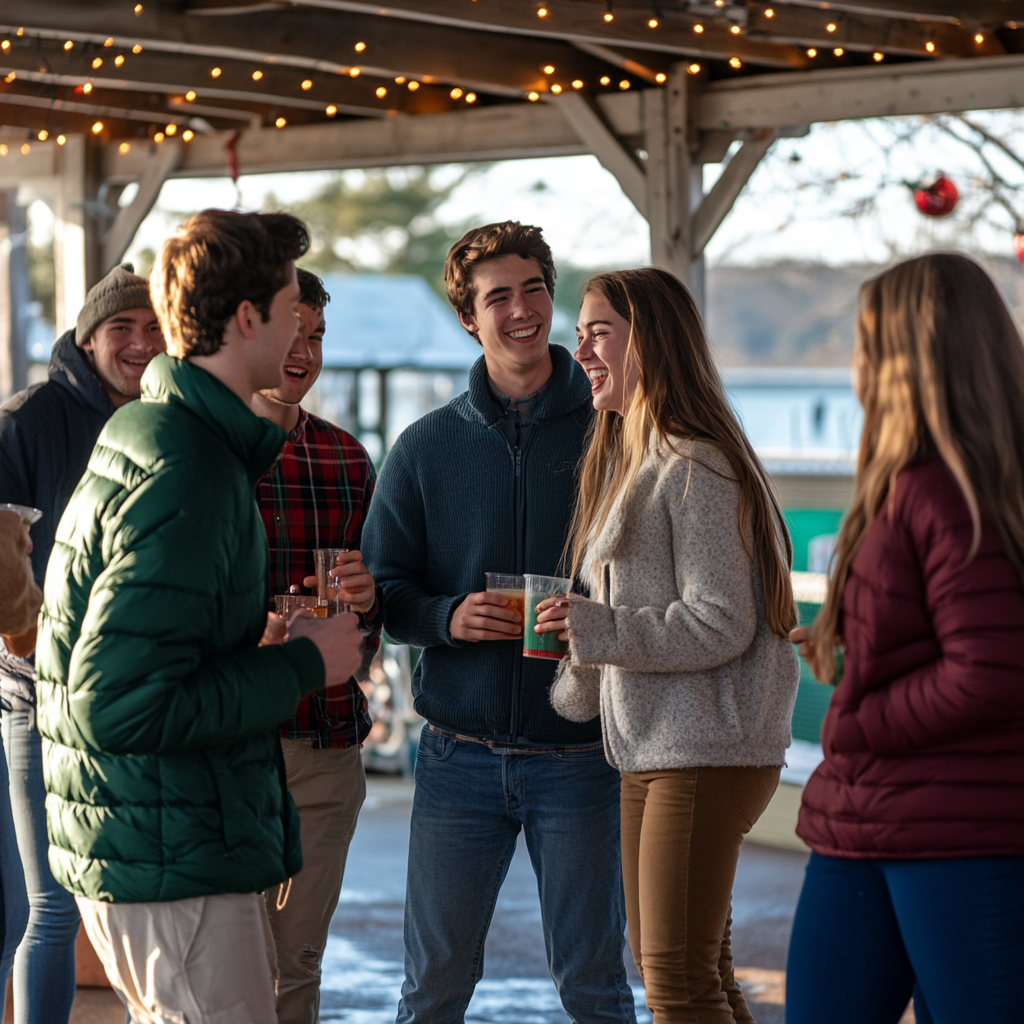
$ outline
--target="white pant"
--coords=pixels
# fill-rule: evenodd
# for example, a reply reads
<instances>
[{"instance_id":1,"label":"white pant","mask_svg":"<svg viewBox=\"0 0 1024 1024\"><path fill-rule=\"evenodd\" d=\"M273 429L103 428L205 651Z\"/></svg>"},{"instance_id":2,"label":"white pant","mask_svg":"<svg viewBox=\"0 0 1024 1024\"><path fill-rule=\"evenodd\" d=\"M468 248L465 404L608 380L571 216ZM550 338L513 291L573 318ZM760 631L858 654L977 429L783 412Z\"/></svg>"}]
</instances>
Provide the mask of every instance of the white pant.
<instances>
[{"instance_id":1,"label":"white pant","mask_svg":"<svg viewBox=\"0 0 1024 1024\"><path fill-rule=\"evenodd\" d=\"M154 903L114 904L77 898L84 926L112 984L126 1004L134 1024L277 1024L275 989L276 960L262 895L253 893L220 895Z\"/></svg>"}]
</instances>

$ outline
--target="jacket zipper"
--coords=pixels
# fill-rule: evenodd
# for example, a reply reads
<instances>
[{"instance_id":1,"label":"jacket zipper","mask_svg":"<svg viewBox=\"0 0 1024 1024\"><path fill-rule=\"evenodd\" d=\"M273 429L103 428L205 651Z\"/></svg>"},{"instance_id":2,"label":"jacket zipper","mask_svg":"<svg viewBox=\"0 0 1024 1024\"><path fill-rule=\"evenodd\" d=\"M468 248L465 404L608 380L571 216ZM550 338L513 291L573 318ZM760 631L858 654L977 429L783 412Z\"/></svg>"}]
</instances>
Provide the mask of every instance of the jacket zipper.
<instances>
[{"instance_id":1,"label":"jacket zipper","mask_svg":"<svg viewBox=\"0 0 1024 1024\"><path fill-rule=\"evenodd\" d=\"M522 482L522 449L520 445L522 425L520 415L517 408L515 422L515 445L513 451L514 473L513 487L515 524L516 572L520 574L524 571L525 520L525 497ZM511 699L510 742L514 743L518 742L522 680L522 658L518 657L515 661Z\"/></svg>"}]
</instances>

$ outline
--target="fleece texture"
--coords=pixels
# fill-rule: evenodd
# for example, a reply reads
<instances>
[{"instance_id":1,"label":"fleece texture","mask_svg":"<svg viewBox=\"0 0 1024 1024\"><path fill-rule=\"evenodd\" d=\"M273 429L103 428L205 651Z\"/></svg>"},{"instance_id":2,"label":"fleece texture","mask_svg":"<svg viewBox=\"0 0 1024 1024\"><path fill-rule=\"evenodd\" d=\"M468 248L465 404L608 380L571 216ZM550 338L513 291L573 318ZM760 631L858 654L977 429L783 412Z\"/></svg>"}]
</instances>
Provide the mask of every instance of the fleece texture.
<instances>
[{"instance_id":1,"label":"fleece texture","mask_svg":"<svg viewBox=\"0 0 1024 1024\"><path fill-rule=\"evenodd\" d=\"M585 722L600 714L608 760L621 771L635 772L704 766L767 766L783 764L800 669L792 646L767 628L759 570L747 549L753 545L748 525L746 546L739 526L740 486L726 458L711 443L675 441L653 444L632 489L616 503L588 552L583 572L597 600L571 596L569 618L570 652L560 666L552 692L553 707L568 719Z\"/></svg>"}]
</instances>

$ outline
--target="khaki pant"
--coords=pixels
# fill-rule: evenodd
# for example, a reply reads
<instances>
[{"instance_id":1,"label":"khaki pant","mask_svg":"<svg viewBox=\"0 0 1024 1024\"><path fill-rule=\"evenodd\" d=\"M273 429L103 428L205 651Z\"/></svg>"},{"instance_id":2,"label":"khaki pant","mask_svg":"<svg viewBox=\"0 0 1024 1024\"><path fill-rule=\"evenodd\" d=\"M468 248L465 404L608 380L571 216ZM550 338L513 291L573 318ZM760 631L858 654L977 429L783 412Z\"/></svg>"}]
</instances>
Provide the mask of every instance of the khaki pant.
<instances>
[{"instance_id":1,"label":"khaki pant","mask_svg":"<svg viewBox=\"0 0 1024 1024\"><path fill-rule=\"evenodd\" d=\"M111 983L128 1007L133 1024L277 1024L274 991L274 950L261 894L227 894L155 903L113 904L76 898L83 924Z\"/></svg>"},{"instance_id":2,"label":"khaki pant","mask_svg":"<svg viewBox=\"0 0 1024 1024\"><path fill-rule=\"evenodd\" d=\"M630 946L646 989L647 1003L656 1024L754 1024L734 976L730 940L732 888L741 840L765 809L777 786L781 768L703 767L621 774L622 863Z\"/></svg>"},{"instance_id":3,"label":"khaki pant","mask_svg":"<svg viewBox=\"0 0 1024 1024\"><path fill-rule=\"evenodd\" d=\"M283 885L266 892L267 906L277 952L279 972L277 1007L280 1024L315 1024L319 1015L321 965L331 919L338 902L348 849L365 795L365 779L358 746L341 749L315 749L307 742L282 739L288 787L300 815L303 867L299 873Z\"/></svg>"}]
</instances>

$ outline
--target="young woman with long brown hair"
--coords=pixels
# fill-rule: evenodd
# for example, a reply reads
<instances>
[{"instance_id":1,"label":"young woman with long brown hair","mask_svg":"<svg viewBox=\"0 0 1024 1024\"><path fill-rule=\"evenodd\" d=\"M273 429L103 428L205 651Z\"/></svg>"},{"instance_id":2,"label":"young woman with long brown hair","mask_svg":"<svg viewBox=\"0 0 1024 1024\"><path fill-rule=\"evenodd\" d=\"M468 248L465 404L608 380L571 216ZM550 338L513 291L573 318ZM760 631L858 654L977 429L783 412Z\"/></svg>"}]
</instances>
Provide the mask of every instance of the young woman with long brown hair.
<instances>
[{"instance_id":1,"label":"young woman with long brown hair","mask_svg":"<svg viewBox=\"0 0 1024 1024\"><path fill-rule=\"evenodd\" d=\"M787 1023L896 1024L913 990L917 1022L1007 1024L1021 1020L1019 987L1024 975L1024 419L1024 344L992 281L978 265L960 254L936 253L904 262L866 283L861 290L854 368L855 389L865 412L854 500L841 528L826 603L812 626L792 634L821 682L836 682L836 651L843 646L844 665L821 733L825 759L805 788L797 833L813 848L788 950Z\"/></svg>"},{"instance_id":2,"label":"young woman with long brown hair","mask_svg":"<svg viewBox=\"0 0 1024 1024\"><path fill-rule=\"evenodd\" d=\"M786 636L795 623L788 537L767 476L728 404L694 301L679 280L656 267L596 275L586 286L579 320L577 360L589 373L597 418L583 466L571 540L572 573L586 579L593 599L576 595L541 603L538 630L557 631L570 643L551 694L555 709L577 722L601 716L606 756L620 770L622 859L630 943L656 1024L730 1024L753 1021L734 978L730 948L731 892L740 843L774 794L789 738L799 665Z\"/></svg>"}]
</instances>

